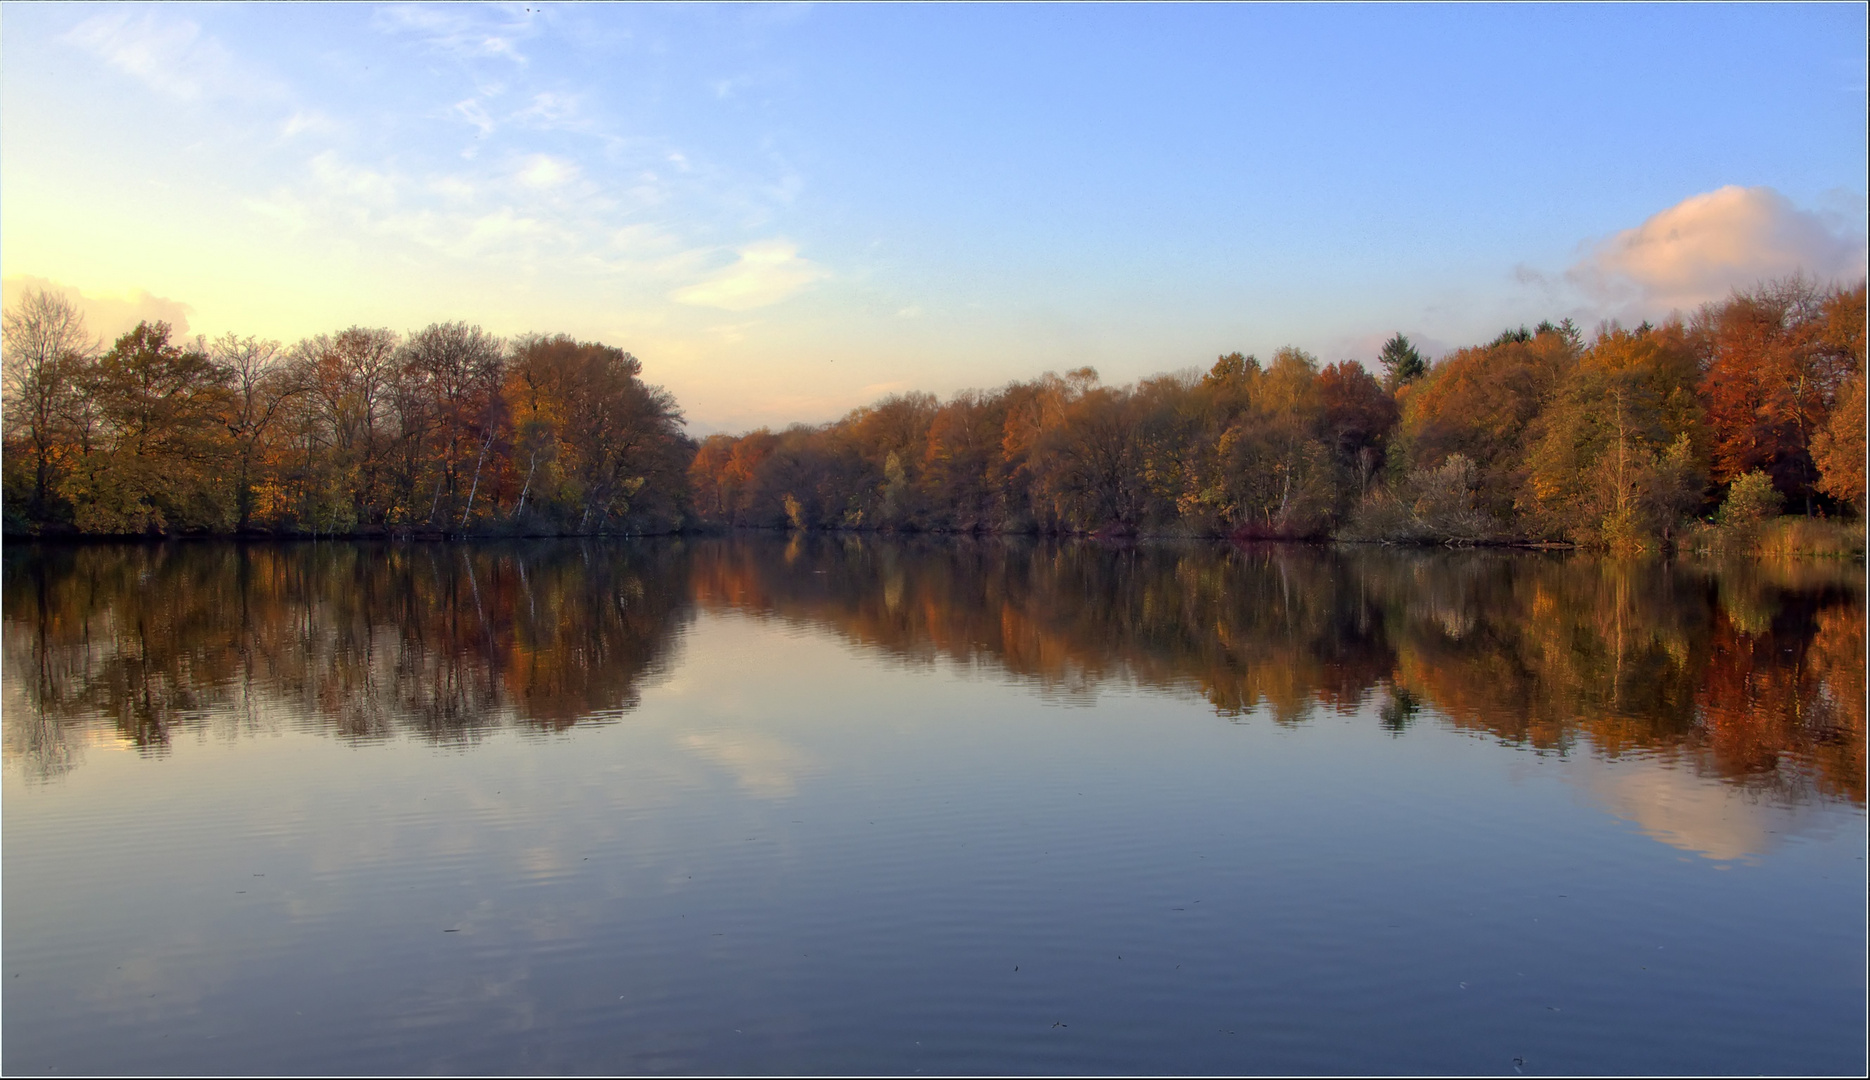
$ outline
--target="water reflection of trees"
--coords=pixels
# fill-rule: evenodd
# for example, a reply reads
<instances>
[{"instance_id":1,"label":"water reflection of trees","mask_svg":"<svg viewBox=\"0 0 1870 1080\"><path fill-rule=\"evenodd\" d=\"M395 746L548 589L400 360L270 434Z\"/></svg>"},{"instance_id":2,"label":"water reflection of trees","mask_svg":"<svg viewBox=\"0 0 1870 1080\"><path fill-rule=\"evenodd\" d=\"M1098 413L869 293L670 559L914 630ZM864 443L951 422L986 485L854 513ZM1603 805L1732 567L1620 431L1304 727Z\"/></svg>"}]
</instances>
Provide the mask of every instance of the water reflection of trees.
<instances>
[{"instance_id":1,"label":"water reflection of trees","mask_svg":"<svg viewBox=\"0 0 1870 1080\"><path fill-rule=\"evenodd\" d=\"M1195 688L1225 716L1261 711L1281 722L1299 722L1320 707L1347 713L1371 702L1382 725L1401 734L1426 705L1455 725L1543 751L1567 752L1583 743L1606 754L1661 753L1682 757L1708 774L1787 794L1810 787L1861 804L1865 798L1864 615L1861 567L1819 563L1726 566L1630 562L1512 553L1215 545L1107 547L1019 541L879 542L873 539L802 537L787 545L725 542L700 546L693 571L697 598L704 606L760 611L834 627L852 639L910 659L946 658L995 666L1054 688L1087 688L1117 675L1147 686Z\"/></svg>"},{"instance_id":2,"label":"water reflection of trees","mask_svg":"<svg viewBox=\"0 0 1870 1080\"><path fill-rule=\"evenodd\" d=\"M37 770L57 772L70 758L74 724L108 724L119 738L159 750L183 727L315 723L348 738L370 739L407 729L439 741L469 740L490 727L515 722L552 729L635 704L641 679L664 655L687 610L676 548L558 541L507 545L368 544L99 546L19 549L6 553L7 752L35 762Z\"/></svg>"},{"instance_id":3,"label":"water reflection of trees","mask_svg":"<svg viewBox=\"0 0 1870 1080\"><path fill-rule=\"evenodd\" d=\"M909 540L817 535L644 543L201 545L14 548L6 552L6 754L44 773L68 767L77 732L101 729L143 747L161 748L184 726L314 723L350 739L408 731L451 742L509 722L554 729L631 707L692 606L794 619L914 663L943 657L1004 672L1069 697L1113 679L1201 693L1222 715L1300 723L1319 709L1370 713L1399 736L1425 716L1540 751L1669 754L1707 774L1786 795L1811 790L1863 804L1865 757L1863 569L1840 564L1669 565L1513 554L1188 544L1116 547L1026 540Z\"/></svg>"}]
</instances>

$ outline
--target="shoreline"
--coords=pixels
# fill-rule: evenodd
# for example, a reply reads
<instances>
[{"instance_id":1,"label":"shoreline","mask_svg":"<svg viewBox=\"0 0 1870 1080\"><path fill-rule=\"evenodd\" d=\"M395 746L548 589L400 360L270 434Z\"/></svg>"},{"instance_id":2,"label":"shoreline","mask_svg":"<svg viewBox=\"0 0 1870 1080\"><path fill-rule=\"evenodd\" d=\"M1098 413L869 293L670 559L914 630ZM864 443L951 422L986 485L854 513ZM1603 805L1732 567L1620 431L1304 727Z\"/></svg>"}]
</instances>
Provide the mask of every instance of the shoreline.
<instances>
[{"instance_id":1,"label":"shoreline","mask_svg":"<svg viewBox=\"0 0 1870 1080\"><path fill-rule=\"evenodd\" d=\"M0 537L2 543L78 547L101 544L157 544L207 542L248 544L345 543L468 543L563 540L635 540L756 535L876 537L903 540L918 538L971 539L1008 538L1087 542L1108 546L1169 542L1222 543L1235 546L1370 547L1425 550L1491 550L1583 554L1622 559L1705 557L1846 559L1860 563L1866 562L1866 529L1860 524L1852 529L1837 521L1791 517L1778 519L1780 533L1817 526L1832 538L1855 539L1854 550L1848 543L1806 548L1750 544L1767 550L1725 550L1724 540L1739 539L1717 533L1711 526L1671 544L1635 552L1618 552L1562 541L1519 539L1458 539L1294 537L1193 532L1136 530L1077 532L993 529L937 530L833 527L804 529L779 526L701 524L670 529L595 533L466 531L427 529L383 529L326 534L252 531L240 533L90 534L63 531L37 534L8 533Z\"/></svg>"}]
</instances>

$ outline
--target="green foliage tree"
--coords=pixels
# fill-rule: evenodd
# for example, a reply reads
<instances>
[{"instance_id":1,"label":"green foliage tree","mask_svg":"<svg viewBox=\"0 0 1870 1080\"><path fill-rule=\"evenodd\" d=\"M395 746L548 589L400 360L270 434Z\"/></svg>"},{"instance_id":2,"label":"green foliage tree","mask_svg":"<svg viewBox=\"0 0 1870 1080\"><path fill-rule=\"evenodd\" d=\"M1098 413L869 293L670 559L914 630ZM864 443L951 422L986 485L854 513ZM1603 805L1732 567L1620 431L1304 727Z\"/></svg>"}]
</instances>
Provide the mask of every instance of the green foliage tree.
<instances>
[{"instance_id":1,"label":"green foliage tree","mask_svg":"<svg viewBox=\"0 0 1870 1080\"><path fill-rule=\"evenodd\" d=\"M1785 501L1783 494L1776 489L1770 474L1756 469L1736 477L1729 485L1727 494L1716 516L1716 522L1724 534L1730 550L1747 550L1755 545L1765 524L1780 514Z\"/></svg>"},{"instance_id":2,"label":"green foliage tree","mask_svg":"<svg viewBox=\"0 0 1870 1080\"><path fill-rule=\"evenodd\" d=\"M1785 498L1774 488L1770 476L1762 470L1753 470L1736 478L1731 484L1717 516L1718 523L1724 526L1741 528L1754 527L1780 514Z\"/></svg>"},{"instance_id":3,"label":"green foliage tree","mask_svg":"<svg viewBox=\"0 0 1870 1080\"><path fill-rule=\"evenodd\" d=\"M1428 373L1429 365L1406 336L1399 332L1383 344L1377 360L1385 372L1384 388L1393 392L1400 387L1423 377Z\"/></svg>"}]
</instances>

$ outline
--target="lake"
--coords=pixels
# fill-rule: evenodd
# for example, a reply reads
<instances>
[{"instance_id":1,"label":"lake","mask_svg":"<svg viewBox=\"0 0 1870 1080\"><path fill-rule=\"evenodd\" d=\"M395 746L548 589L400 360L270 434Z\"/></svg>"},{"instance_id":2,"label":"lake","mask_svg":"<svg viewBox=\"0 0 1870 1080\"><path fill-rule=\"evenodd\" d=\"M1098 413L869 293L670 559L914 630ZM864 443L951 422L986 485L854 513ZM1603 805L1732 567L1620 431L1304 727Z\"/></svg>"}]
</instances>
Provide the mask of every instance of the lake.
<instances>
[{"instance_id":1,"label":"lake","mask_svg":"<svg viewBox=\"0 0 1870 1080\"><path fill-rule=\"evenodd\" d=\"M1855 564L1618 562L1541 553L743 534L636 542L7 545L4 550L4 1066L8 1073L1862 1073L1866 1064L1865 575Z\"/></svg>"}]
</instances>

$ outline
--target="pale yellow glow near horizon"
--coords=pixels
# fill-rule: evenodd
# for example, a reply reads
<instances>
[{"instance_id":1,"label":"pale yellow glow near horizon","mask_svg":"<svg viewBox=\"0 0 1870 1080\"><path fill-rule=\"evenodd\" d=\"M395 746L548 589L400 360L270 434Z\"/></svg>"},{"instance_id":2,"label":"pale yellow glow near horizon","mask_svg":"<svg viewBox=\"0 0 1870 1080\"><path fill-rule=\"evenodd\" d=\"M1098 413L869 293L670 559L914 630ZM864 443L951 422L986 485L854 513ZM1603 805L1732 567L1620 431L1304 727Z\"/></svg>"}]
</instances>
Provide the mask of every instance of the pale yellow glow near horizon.
<instances>
[{"instance_id":1,"label":"pale yellow glow near horizon","mask_svg":"<svg viewBox=\"0 0 1870 1080\"><path fill-rule=\"evenodd\" d=\"M275 237L249 236L223 227L229 214L204 212L187 193L130 191L117 198L94 198L93 193L44 182L31 170L7 169L5 203L0 205L0 225L6 242L0 254L0 274L9 281L26 276L48 279L99 299L147 293L190 308L190 331L216 335L228 331L290 341L325 328L314 312L370 305L370 277L338 271L329 261Z\"/></svg>"},{"instance_id":2,"label":"pale yellow glow near horizon","mask_svg":"<svg viewBox=\"0 0 1870 1080\"><path fill-rule=\"evenodd\" d=\"M1096 328L1033 309L928 313L866 291L865 283L805 256L794 242L778 236L726 250L684 249L653 229L626 230L612 239L616 266L594 268L550 255L447 254L428 242L361 227L319 229L247 206L220 206L208 192L154 184L114 186L93 176L66 184L18 159L6 164L0 215L0 274L9 306L17 289L48 284L80 292L94 333L109 340L144 318L166 318L192 336L251 335L290 343L357 324L408 332L437 321L467 321L502 336L559 332L628 349L644 361L646 378L671 390L699 433L830 420L886 394L917 389L943 396L1088 364L1114 383L1205 363L1235 342L1201 340L1202 329L1175 325L1174 313L1105 312ZM1609 241L1593 256L1591 285L1615 272L1681 300L1720 292L1726 280L1761 266L1797 265L1787 250L1829 243L1840 266L1861 258L1861 242L1832 239L1768 189L1727 188L1688 199ZM543 156L527 165L528 183L552 187L575 175L569 167ZM1638 250L1632 242L1685 219L1695 224L1690 244L1681 228ZM1632 303L1605 285L1605 303ZM1646 277L1621 265L1634 259Z\"/></svg>"},{"instance_id":3,"label":"pale yellow glow near horizon","mask_svg":"<svg viewBox=\"0 0 1870 1080\"><path fill-rule=\"evenodd\" d=\"M32 155L15 155L4 162L4 201L0 201L0 282L7 304L21 287L75 289L94 335L110 340L143 319L166 319L190 336L251 335L286 343L360 324L407 332L436 321L466 320L499 335L564 333L625 348L644 360L646 377L669 388L701 431L827 420L872 399L878 384L910 386L902 365L949 350L938 334L922 347L903 339L903 327L837 316L838 297L812 294L831 274L781 237L715 255L728 264L710 272L654 230L627 230L613 240L622 268L612 272L521 258L451 257L428 246L363 228L317 228L246 205L221 205L208 191L123 182L88 171L46 167ZM570 167L542 157L527 166L526 183L548 187L568 182ZM892 348L865 348L866 329Z\"/></svg>"},{"instance_id":4,"label":"pale yellow glow near horizon","mask_svg":"<svg viewBox=\"0 0 1870 1080\"><path fill-rule=\"evenodd\" d=\"M560 332L629 349L645 362L645 377L670 389L700 432L827 421L894 391L925 390L941 394L1036 376L1049 366L1086 364L1082 343L1064 340L1057 356L1020 349L1012 364L991 343L1017 341L1030 332L989 316L968 326L868 304L783 238L746 245L720 270L700 276L652 272L603 277L518 272L505 276L482 260L447 260L400 245L303 229L238 208L215 207L195 192L127 190L112 195L46 182L16 161L6 172L6 201L0 205L0 277L9 305L17 289L50 286L77 291L92 333L109 341L143 319L165 319L192 336L251 335L286 343L360 324L407 332L436 321L467 320L500 335Z\"/></svg>"}]
</instances>

